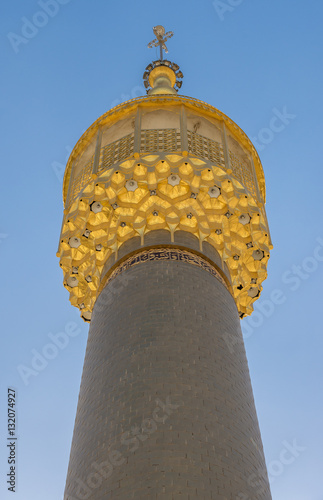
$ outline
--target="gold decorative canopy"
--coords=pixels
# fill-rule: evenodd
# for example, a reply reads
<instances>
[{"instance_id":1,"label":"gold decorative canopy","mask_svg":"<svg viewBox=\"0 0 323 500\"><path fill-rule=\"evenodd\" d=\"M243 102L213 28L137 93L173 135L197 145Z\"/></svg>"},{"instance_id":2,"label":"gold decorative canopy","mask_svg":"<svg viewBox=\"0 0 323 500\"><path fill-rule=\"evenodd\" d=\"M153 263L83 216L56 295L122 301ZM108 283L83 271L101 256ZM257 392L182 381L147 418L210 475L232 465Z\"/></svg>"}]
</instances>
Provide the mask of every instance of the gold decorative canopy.
<instances>
[{"instance_id":1,"label":"gold decorative canopy","mask_svg":"<svg viewBox=\"0 0 323 500\"><path fill-rule=\"evenodd\" d=\"M242 318L253 311L253 303L261 293L263 281L266 277L269 252L272 247L265 210L265 182L262 166L256 150L244 132L223 113L204 102L177 94L179 79L183 76L177 65L168 61L157 61L148 67L144 76L149 95L126 102L103 114L82 136L72 151L66 167L63 190L65 209L58 253L64 274L64 286L69 290L71 303L79 308L83 319L90 322L92 309L104 283L110 278L108 262L117 261L120 245L138 235L144 247L147 233L159 229L169 230L172 242L177 231L186 231L196 236L201 248L205 241L217 250L230 276L229 286ZM156 35L162 47L168 35L156 28Z\"/></svg>"}]
</instances>

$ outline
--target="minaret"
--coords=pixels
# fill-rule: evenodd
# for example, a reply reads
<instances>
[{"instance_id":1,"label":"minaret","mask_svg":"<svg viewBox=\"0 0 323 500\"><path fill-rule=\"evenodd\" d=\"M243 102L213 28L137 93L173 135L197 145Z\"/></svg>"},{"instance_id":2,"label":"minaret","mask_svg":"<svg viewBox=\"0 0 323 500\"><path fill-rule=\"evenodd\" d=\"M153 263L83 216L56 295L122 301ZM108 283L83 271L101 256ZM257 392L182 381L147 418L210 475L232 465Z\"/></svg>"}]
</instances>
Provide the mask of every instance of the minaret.
<instances>
[{"instance_id":1,"label":"minaret","mask_svg":"<svg viewBox=\"0 0 323 500\"><path fill-rule=\"evenodd\" d=\"M262 166L256 150L244 132L222 112L199 100L178 94L183 76L178 65L164 59L165 41L173 35L157 25L154 29L157 38L149 46L160 46L160 59L148 65L144 75L147 96L128 101L107 112L91 125L74 147L66 167L63 191L65 207L58 254L70 300L90 326L69 464L64 500L148 499L270 500L271 496L239 319L252 313L254 302L261 292L271 245L265 210L265 182Z\"/></svg>"}]
</instances>

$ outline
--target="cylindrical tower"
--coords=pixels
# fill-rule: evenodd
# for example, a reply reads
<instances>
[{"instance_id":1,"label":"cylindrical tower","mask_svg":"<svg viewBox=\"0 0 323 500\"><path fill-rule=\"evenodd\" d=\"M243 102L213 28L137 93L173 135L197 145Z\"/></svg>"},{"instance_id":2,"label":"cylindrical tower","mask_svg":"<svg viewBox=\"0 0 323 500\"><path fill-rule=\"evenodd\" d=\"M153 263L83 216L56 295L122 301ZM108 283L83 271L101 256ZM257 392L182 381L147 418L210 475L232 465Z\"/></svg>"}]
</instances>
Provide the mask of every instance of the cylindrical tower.
<instances>
[{"instance_id":1,"label":"cylindrical tower","mask_svg":"<svg viewBox=\"0 0 323 500\"><path fill-rule=\"evenodd\" d=\"M65 210L58 254L72 305L79 307L83 320L91 322L73 438L64 500L148 499L267 500L271 497L239 319L252 312L252 305L261 292L271 245L265 210L265 184L261 162L250 140L236 124L221 112L203 102L176 94L183 76L177 65L161 58L147 67L144 77L149 95L123 103L100 117L83 135L73 150L66 168L63 191ZM164 37L157 36L161 45Z\"/></svg>"}]
</instances>

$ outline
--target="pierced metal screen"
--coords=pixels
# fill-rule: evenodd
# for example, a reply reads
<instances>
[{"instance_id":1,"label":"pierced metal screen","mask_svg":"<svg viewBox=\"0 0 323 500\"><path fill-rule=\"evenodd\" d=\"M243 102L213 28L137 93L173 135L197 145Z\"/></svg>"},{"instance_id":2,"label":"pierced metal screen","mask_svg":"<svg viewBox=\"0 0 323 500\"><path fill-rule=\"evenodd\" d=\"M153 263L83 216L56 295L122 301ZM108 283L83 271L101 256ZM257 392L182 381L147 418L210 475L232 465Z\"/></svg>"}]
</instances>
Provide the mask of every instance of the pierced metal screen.
<instances>
[{"instance_id":1,"label":"pierced metal screen","mask_svg":"<svg viewBox=\"0 0 323 500\"><path fill-rule=\"evenodd\" d=\"M141 136L140 153L169 152L180 152L182 148L180 130L176 129L146 129L141 131ZM225 169L229 167L225 163L224 153L222 145L217 142L196 133L188 131L187 134L189 153L209 161L213 164ZM114 165L132 156L134 152L134 134L132 133L120 139L101 148L98 173L110 168ZM237 156L233 153L229 151L230 166L234 175L252 194L256 196L255 180L250 162L244 162ZM93 171L93 166L94 156L83 169L71 182L68 206L72 203L77 196L91 180L91 175Z\"/></svg>"},{"instance_id":2,"label":"pierced metal screen","mask_svg":"<svg viewBox=\"0 0 323 500\"><path fill-rule=\"evenodd\" d=\"M247 163L242 161L233 153L229 151L230 164L232 171L234 175L245 187L248 191L254 195L256 195L255 182L250 162Z\"/></svg>"},{"instance_id":3,"label":"pierced metal screen","mask_svg":"<svg viewBox=\"0 0 323 500\"><path fill-rule=\"evenodd\" d=\"M158 152L163 151L172 152L181 151L181 138L180 131L176 129L146 129L141 131L141 143L140 152Z\"/></svg>"},{"instance_id":4,"label":"pierced metal screen","mask_svg":"<svg viewBox=\"0 0 323 500\"><path fill-rule=\"evenodd\" d=\"M188 144L189 152L197 156L202 158L207 159L213 163L222 167L225 167L225 163L223 149L221 144L217 142L195 133L188 130Z\"/></svg>"},{"instance_id":5,"label":"pierced metal screen","mask_svg":"<svg viewBox=\"0 0 323 500\"><path fill-rule=\"evenodd\" d=\"M70 181L72 183L70 187L70 193L68 201L68 207L90 181L92 177L93 163L93 156L91 159L81 171L81 172Z\"/></svg>"},{"instance_id":6,"label":"pierced metal screen","mask_svg":"<svg viewBox=\"0 0 323 500\"><path fill-rule=\"evenodd\" d=\"M124 160L133 154L134 150L134 134L130 134L114 142L105 146L101 150L101 155L99 167L98 172L102 171L123 160Z\"/></svg>"}]
</instances>

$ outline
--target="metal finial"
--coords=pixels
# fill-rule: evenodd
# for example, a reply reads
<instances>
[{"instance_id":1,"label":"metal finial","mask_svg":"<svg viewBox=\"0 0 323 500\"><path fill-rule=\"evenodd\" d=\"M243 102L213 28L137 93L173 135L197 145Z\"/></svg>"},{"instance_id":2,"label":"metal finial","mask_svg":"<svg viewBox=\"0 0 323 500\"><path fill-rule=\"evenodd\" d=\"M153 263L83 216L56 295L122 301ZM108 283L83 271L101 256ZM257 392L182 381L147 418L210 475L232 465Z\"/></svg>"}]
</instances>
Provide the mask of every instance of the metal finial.
<instances>
[{"instance_id":1,"label":"metal finial","mask_svg":"<svg viewBox=\"0 0 323 500\"><path fill-rule=\"evenodd\" d=\"M160 60L163 61L163 48L165 51L165 53L169 53L166 44L164 43L174 35L175 34L171 31L170 31L166 33L164 27L160 25L158 25L153 28L154 33L157 38L148 44L148 48L158 47L159 45L160 49Z\"/></svg>"}]
</instances>

